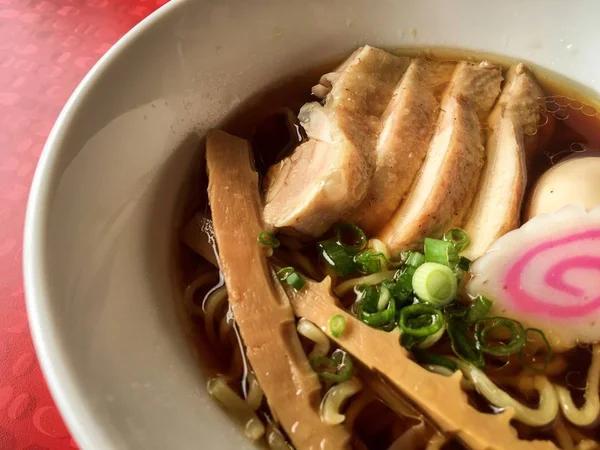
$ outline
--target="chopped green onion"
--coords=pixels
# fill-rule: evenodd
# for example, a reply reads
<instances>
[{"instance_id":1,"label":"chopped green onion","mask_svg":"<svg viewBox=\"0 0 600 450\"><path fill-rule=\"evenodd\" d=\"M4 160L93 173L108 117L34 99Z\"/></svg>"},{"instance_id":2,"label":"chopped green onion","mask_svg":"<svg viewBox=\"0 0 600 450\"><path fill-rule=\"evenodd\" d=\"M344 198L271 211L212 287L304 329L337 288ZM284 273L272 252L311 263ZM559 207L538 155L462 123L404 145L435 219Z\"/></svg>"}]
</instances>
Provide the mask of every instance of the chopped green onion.
<instances>
[{"instance_id":1,"label":"chopped green onion","mask_svg":"<svg viewBox=\"0 0 600 450\"><path fill-rule=\"evenodd\" d=\"M450 336L452 350L458 358L477 367L484 367L484 362L483 355L473 333L466 322L459 317L450 317L447 324L448 335Z\"/></svg>"},{"instance_id":2,"label":"chopped green onion","mask_svg":"<svg viewBox=\"0 0 600 450\"><path fill-rule=\"evenodd\" d=\"M346 324L346 320L344 316L338 314L331 317L329 321L329 325L331 333L335 338L339 338L342 334L345 329Z\"/></svg>"},{"instance_id":3,"label":"chopped green onion","mask_svg":"<svg viewBox=\"0 0 600 450\"><path fill-rule=\"evenodd\" d=\"M369 311L368 304L361 300L358 305L358 316L361 321L374 328L386 328L395 327L396 311L395 303L393 300L388 302L386 309L379 311Z\"/></svg>"},{"instance_id":4,"label":"chopped green onion","mask_svg":"<svg viewBox=\"0 0 600 450\"><path fill-rule=\"evenodd\" d=\"M413 356L418 363L426 365L433 365L442 366L447 368L454 372L458 369L456 362L450 359L428 351L416 348L412 350Z\"/></svg>"},{"instance_id":5,"label":"chopped green onion","mask_svg":"<svg viewBox=\"0 0 600 450\"><path fill-rule=\"evenodd\" d=\"M377 285L359 285L356 289L359 295L358 294L357 302L362 302L367 311L372 312L378 312L379 295L379 291Z\"/></svg>"},{"instance_id":6,"label":"chopped green onion","mask_svg":"<svg viewBox=\"0 0 600 450\"><path fill-rule=\"evenodd\" d=\"M457 289L457 280L453 271L448 267L439 263L427 262L417 268L412 279L412 283L415 294L423 301L439 307L447 305L456 297Z\"/></svg>"},{"instance_id":7,"label":"chopped green onion","mask_svg":"<svg viewBox=\"0 0 600 450\"><path fill-rule=\"evenodd\" d=\"M301 290L305 286L306 282L302 276L296 272L296 270L292 267L286 267L281 269L276 273L280 281L284 281L293 288L297 291Z\"/></svg>"},{"instance_id":8,"label":"chopped green onion","mask_svg":"<svg viewBox=\"0 0 600 450\"><path fill-rule=\"evenodd\" d=\"M457 301L452 303L444 308L444 313L449 316L454 317L465 317L468 311L468 310L463 303Z\"/></svg>"},{"instance_id":9,"label":"chopped green onion","mask_svg":"<svg viewBox=\"0 0 600 450\"><path fill-rule=\"evenodd\" d=\"M353 257L359 271L367 274L376 273L382 271L382 266L387 263L385 256L383 253L373 251L369 249L370 250L365 250Z\"/></svg>"},{"instance_id":10,"label":"chopped green onion","mask_svg":"<svg viewBox=\"0 0 600 450\"><path fill-rule=\"evenodd\" d=\"M531 364L525 364L523 352L524 353L526 346L524 345L520 352L520 360L522 365L526 368L535 372L541 373L545 372L552 359L552 348L550 344L543 331L539 329L535 328L527 328L524 333L535 333L539 334L545 345L546 349L543 367L541 368L535 366Z\"/></svg>"},{"instance_id":11,"label":"chopped green onion","mask_svg":"<svg viewBox=\"0 0 600 450\"><path fill-rule=\"evenodd\" d=\"M354 224L347 223L343 223L336 226L335 232L336 234L336 242L346 249L348 251L355 254L363 250L367 244L367 238L363 230Z\"/></svg>"},{"instance_id":12,"label":"chopped green onion","mask_svg":"<svg viewBox=\"0 0 600 450\"><path fill-rule=\"evenodd\" d=\"M500 317L491 317L480 319L475 326L475 335L481 349L485 353L498 356L513 354L519 352L524 346L526 339L526 332L522 325L518 322L511 319ZM499 341L491 342L488 337L493 331L505 329L510 333L510 338Z\"/></svg>"},{"instance_id":13,"label":"chopped green onion","mask_svg":"<svg viewBox=\"0 0 600 450\"><path fill-rule=\"evenodd\" d=\"M429 336L437 332L444 326L444 317L440 310L429 305L421 304L414 304L403 308L400 313L399 325L403 333L418 337L424 337Z\"/></svg>"},{"instance_id":14,"label":"chopped green onion","mask_svg":"<svg viewBox=\"0 0 600 450\"><path fill-rule=\"evenodd\" d=\"M469 239L467 234L463 230L458 228L454 228L445 233L443 239L453 245L457 252L461 252L463 250L467 247L469 243Z\"/></svg>"},{"instance_id":15,"label":"chopped green onion","mask_svg":"<svg viewBox=\"0 0 600 450\"><path fill-rule=\"evenodd\" d=\"M416 268L412 266L405 266L395 273L395 282L393 286L389 285L388 287L395 299L396 299L400 302L404 302L408 300L413 291L412 281Z\"/></svg>"},{"instance_id":16,"label":"chopped green onion","mask_svg":"<svg viewBox=\"0 0 600 450\"><path fill-rule=\"evenodd\" d=\"M426 349L431 347L437 343L443 336L444 335L446 330L444 325L440 330L439 330L435 333L431 335L426 337L422 342L418 343L417 347L422 349Z\"/></svg>"},{"instance_id":17,"label":"chopped green onion","mask_svg":"<svg viewBox=\"0 0 600 450\"><path fill-rule=\"evenodd\" d=\"M410 349L420 344L425 341L428 337L419 337L413 336L409 334L403 333L401 333L400 338L400 345L405 348Z\"/></svg>"},{"instance_id":18,"label":"chopped green onion","mask_svg":"<svg viewBox=\"0 0 600 450\"><path fill-rule=\"evenodd\" d=\"M450 242L429 238L425 238L424 242L425 256L425 261L438 263L449 267L453 269L458 262L458 254L454 245Z\"/></svg>"},{"instance_id":19,"label":"chopped green onion","mask_svg":"<svg viewBox=\"0 0 600 450\"><path fill-rule=\"evenodd\" d=\"M469 271L471 267L472 263L472 261L466 257L460 256L457 266L457 268L465 271Z\"/></svg>"},{"instance_id":20,"label":"chopped green onion","mask_svg":"<svg viewBox=\"0 0 600 450\"><path fill-rule=\"evenodd\" d=\"M270 232L266 231L263 231L258 235L257 240L263 245L268 246L273 248L277 248L280 246L280 242L274 234Z\"/></svg>"},{"instance_id":21,"label":"chopped green onion","mask_svg":"<svg viewBox=\"0 0 600 450\"><path fill-rule=\"evenodd\" d=\"M337 383L341 383L348 380L352 376L353 368L353 362L349 355L342 350L339 349L334 351L330 358L328 357L317 357L311 360L311 365L314 371L323 379Z\"/></svg>"},{"instance_id":22,"label":"chopped green onion","mask_svg":"<svg viewBox=\"0 0 600 450\"><path fill-rule=\"evenodd\" d=\"M467 311L466 317L466 321L470 323L474 323L484 318L488 313L492 305L492 301L488 299L481 295L478 295L475 299L473 303Z\"/></svg>"},{"instance_id":23,"label":"chopped green onion","mask_svg":"<svg viewBox=\"0 0 600 450\"><path fill-rule=\"evenodd\" d=\"M380 288L380 293L377 305L377 309L378 311L382 311L386 309L389 303L392 298L391 294L388 288L382 285Z\"/></svg>"},{"instance_id":24,"label":"chopped green onion","mask_svg":"<svg viewBox=\"0 0 600 450\"><path fill-rule=\"evenodd\" d=\"M425 262L425 255L419 252L413 251L407 253L406 258L404 262L405 265L410 266L417 268Z\"/></svg>"},{"instance_id":25,"label":"chopped green onion","mask_svg":"<svg viewBox=\"0 0 600 450\"><path fill-rule=\"evenodd\" d=\"M352 255L348 253L346 248L334 240L328 240L317 243L320 250L321 255L324 261L340 276L347 276L355 273L357 269Z\"/></svg>"}]
</instances>

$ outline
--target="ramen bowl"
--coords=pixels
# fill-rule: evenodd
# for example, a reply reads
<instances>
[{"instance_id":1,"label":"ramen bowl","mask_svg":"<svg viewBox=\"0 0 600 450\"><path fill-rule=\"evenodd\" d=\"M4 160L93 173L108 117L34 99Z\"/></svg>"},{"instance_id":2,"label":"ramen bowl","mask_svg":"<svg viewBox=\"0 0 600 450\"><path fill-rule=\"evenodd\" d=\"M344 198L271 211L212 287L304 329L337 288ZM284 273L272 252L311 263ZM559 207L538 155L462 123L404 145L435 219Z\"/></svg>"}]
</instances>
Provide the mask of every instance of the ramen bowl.
<instances>
[{"instance_id":1,"label":"ramen bowl","mask_svg":"<svg viewBox=\"0 0 600 450\"><path fill-rule=\"evenodd\" d=\"M67 425L82 448L121 449L253 448L241 431L209 397L197 347L190 343L191 326L182 310L176 258L177 228L188 178L198 165L198 154L205 131L217 125L243 102L277 81L343 56L363 43L386 48L456 48L517 58L569 78L576 90L593 97L600 91L600 62L594 42L600 42L600 4L586 3L575 8L569 0L488 2L425 0L419 2L339 0L294 2L273 0L245 1L173 0L137 26L107 53L78 87L57 121L40 160L30 195L25 230L24 266L29 318L38 355L49 386Z\"/></svg>"}]
</instances>

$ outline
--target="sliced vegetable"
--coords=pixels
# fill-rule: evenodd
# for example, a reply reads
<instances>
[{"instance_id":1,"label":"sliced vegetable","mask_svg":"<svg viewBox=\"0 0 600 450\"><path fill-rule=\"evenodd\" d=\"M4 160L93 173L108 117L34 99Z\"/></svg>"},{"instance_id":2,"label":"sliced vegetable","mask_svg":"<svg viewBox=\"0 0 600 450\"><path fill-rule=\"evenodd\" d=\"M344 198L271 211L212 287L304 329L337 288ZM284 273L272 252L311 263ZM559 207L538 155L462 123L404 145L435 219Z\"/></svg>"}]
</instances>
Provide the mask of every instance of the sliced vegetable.
<instances>
[{"instance_id":1,"label":"sliced vegetable","mask_svg":"<svg viewBox=\"0 0 600 450\"><path fill-rule=\"evenodd\" d=\"M405 261L405 265L410 266L417 268L425 262L425 255L422 253L414 251L412 251L407 253Z\"/></svg>"},{"instance_id":2,"label":"sliced vegetable","mask_svg":"<svg viewBox=\"0 0 600 450\"><path fill-rule=\"evenodd\" d=\"M335 338L339 338L345 330L346 322L346 318L342 315L338 314L331 317L329 321L329 325L331 333Z\"/></svg>"},{"instance_id":3,"label":"sliced vegetable","mask_svg":"<svg viewBox=\"0 0 600 450\"><path fill-rule=\"evenodd\" d=\"M354 261L359 271L363 273L368 274L380 272L387 262L386 258L384 254L373 250L368 249L363 251L355 256L354 257Z\"/></svg>"},{"instance_id":4,"label":"sliced vegetable","mask_svg":"<svg viewBox=\"0 0 600 450\"><path fill-rule=\"evenodd\" d=\"M303 288L306 282L302 276L296 272L296 270L292 267L287 267L280 269L277 273L279 280L285 282L297 291Z\"/></svg>"},{"instance_id":5,"label":"sliced vegetable","mask_svg":"<svg viewBox=\"0 0 600 450\"><path fill-rule=\"evenodd\" d=\"M444 325L445 321L443 315L440 310L429 305L421 304L415 304L403 308L400 313L399 325L402 332L415 337L427 337L439 331Z\"/></svg>"},{"instance_id":6,"label":"sliced vegetable","mask_svg":"<svg viewBox=\"0 0 600 450\"><path fill-rule=\"evenodd\" d=\"M277 248L280 246L280 242L276 236L272 233L267 231L262 231L257 238L259 242L263 245L268 246L273 248Z\"/></svg>"},{"instance_id":7,"label":"sliced vegetable","mask_svg":"<svg viewBox=\"0 0 600 450\"><path fill-rule=\"evenodd\" d=\"M437 263L453 268L457 265L459 259L457 250L451 242L429 238L425 238L424 245L425 261Z\"/></svg>"},{"instance_id":8,"label":"sliced vegetable","mask_svg":"<svg viewBox=\"0 0 600 450\"><path fill-rule=\"evenodd\" d=\"M412 284L415 294L423 301L439 307L447 305L456 297L457 289L457 281L456 276L452 270L447 266L437 263L431 262L427 262L417 268L412 279Z\"/></svg>"},{"instance_id":9,"label":"sliced vegetable","mask_svg":"<svg viewBox=\"0 0 600 450\"><path fill-rule=\"evenodd\" d=\"M470 329L468 323L459 317L451 317L447 323L448 336L450 337L452 349L456 356L462 360L471 364L477 367L484 367L484 362L483 355L478 343L473 332Z\"/></svg>"},{"instance_id":10,"label":"sliced vegetable","mask_svg":"<svg viewBox=\"0 0 600 450\"><path fill-rule=\"evenodd\" d=\"M353 362L350 356L344 351L339 349L334 351L330 357L317 357L311 360L311 365L314 371L323 379L337 383L341 383L347 380L352 376L353 370Z\"/></svg>"},{"instance_id":11,"label":"sliced vegetable","mask_svg":"<svg viewBox=\"0 0 600 450\"><path fill-rule=\"evenodd\" d=\"M469 239L467 233L461 229L458 228L454 228L445 233L443 240L452 244L457 252L461 252L463 250L467 247L469 243Z\"/></svg>"},{"instance_id":12,"label":"sliced vegetable","mask_svg":"<svg viewBox=\"0 0 600 450\"><path fill-rule=\"evenodd\" d=\"M479 320L475 326L476 338L481 349L485 353L498 356L508 355L519 352L524 346L526 339L526 335L525 330L519 322L511 319L500 317L490 317ZM499 330L507 330L511 337L506 338L501 334L501 339L493 340L489 336L495 332L498 334Z\"/></svg>"},{"instance_id":13,"label":"sliced vegetable","mask_svg":"<svg viewBox=\"0 0 600 450\"><path fill-rule=\"evenodd\" d=\"M396 313L395 301L389 301L384 310L373 309L369 304L362 300L358 305L358 315L359 319L368 325L375 328L382 328L391 329L395 327Z\"/></svg>"},{"instance_id":14,"label":"sliced vegetable","mask_svg":"<svg viewBox=\"0 0 600 450\"><path fill-rule=\"evenodd\" d=\"M363 230L354 224L347 223L343 223L336 226L335 232L336 236L336 242L349 252L355 254L363 250L367 244L367 238Z\"/></svg>"},{"instance_id":15,"label":"sliced vegetable","mask_svg":"<svg viewBox=\"0 0 600 450\"><path fill-rule=\"evenodd\" d=\"M415 358L415 360L421 364L433 365L445 367L449 369L454 372L458 369L456 362L450 359L426 350L416 348L412 350L412 353Z\"/></svg>"},{"instance_id":16,"label":"sliced vegetable","mask_svg":"<svg viewBox=\"0 0 600 450\"><path fill-rule=\"evenodd\" d=\"M490 310L492 305L492 301L480 295L476 297L473 303L469 308L466 313L466 321L470 323L474 323L482 319L487 315Z\"/></svg>"},{"instance_id":17,"label":"sliced vegetable","mask_svg":"<svg viewBox=\"0 0 600 450\"><path fill-rule=\"evenodd\" d=\"M539 329L535 328L529 328L525 330L526 336L531 333L536 334L540 337L543 342L545 347L544 360L542 367L532 364L526 363L524 359L526 355L524 355L526 349L526 345L524 345L519 354L521 363L524 367L535 372L544 373L552 359L553 352L550 344L543 331Z\"/></svg>"},{"instance_id":18,"label":"sliced vegetable","mask_svg":"<svg viewBox=\"0 0 600 450\"><path fill-rule=\"evenodd\" d=\"M347 276L356 272L357 268L354 260L353 255L349 254L346 248L334 240L328 240L317 243L322 259L335 271L335 273L341 276Z\"/></svg>"}]
</instances>

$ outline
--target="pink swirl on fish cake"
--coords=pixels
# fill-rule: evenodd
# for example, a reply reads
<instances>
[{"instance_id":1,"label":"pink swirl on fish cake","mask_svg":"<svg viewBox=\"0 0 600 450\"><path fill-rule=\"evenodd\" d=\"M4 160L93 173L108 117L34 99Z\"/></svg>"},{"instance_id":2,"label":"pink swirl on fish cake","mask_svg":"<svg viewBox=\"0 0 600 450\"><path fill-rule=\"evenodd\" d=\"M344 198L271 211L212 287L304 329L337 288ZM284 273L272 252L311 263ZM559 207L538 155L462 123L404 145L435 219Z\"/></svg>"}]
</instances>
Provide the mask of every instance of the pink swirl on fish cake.
<instances>
[{"instance_id":1,"label":"pink swirl on fish cake","mask_svg":"<svg viewBox=\"0 0 600 450\"><path fill-rule=\"evenodd\" d=\"M564 318L573 318L586 316L600 308L600 255L575 255L566 257L549 267L543 275L544 282L558 295L573 297L577 298L580 302L576 304L569 304L549 302L536 297L524 289L522 277L527 267L533 260L549 250L568 244L584 241L600 241L600 229L593 229L543 243L529 250L514 263L508 270L505 277L504 289L508 295L508 300L512 302L516 309L537 315ZM585 269L598 274L591 274L598 282L598 296L587 298L583 289L574 285L566 280L566 273L574 269Z\"/></svg>"}]
</instances>

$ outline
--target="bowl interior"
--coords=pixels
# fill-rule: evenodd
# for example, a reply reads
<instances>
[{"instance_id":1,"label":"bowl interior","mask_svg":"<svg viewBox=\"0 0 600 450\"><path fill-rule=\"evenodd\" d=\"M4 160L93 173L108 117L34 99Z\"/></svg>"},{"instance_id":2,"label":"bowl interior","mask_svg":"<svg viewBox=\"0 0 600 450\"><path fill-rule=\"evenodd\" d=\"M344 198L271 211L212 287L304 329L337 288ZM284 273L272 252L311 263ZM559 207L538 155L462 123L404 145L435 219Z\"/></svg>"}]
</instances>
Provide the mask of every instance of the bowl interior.
<instances>
[{"instance_id":1,"label":"bowl interior","mask_svg":"<svg viewBox=\"0 0 600 450\"><path fill-rule=\"evenodd\" d=\"M206 378L198 364L197 352L186 337L191 328L182 311L174 249L184 179L198 166L200 142L206 130L219 124L244 99L301 69L334 59L365 43L385 47L457 47L517 57L568 76L595 96L600 90L600 64L594 42L600 42L600 3L587 3L575 9L568 0L483 2L431 0L366 1L340 0L293 2L274 0L244 1L174 0L130 33L93 70L71 100L54 129L41 160L32 191L26 225L25 270L28 307L35 341L46 376L65 419L82 448L143 448L148 450L171 448L251 448L237 428L205 393Z\"/></svg>"}]
</instances>

